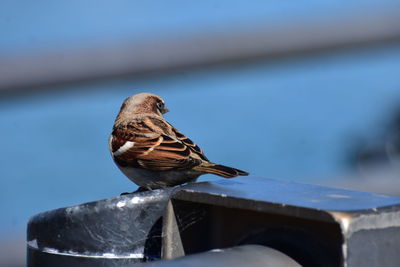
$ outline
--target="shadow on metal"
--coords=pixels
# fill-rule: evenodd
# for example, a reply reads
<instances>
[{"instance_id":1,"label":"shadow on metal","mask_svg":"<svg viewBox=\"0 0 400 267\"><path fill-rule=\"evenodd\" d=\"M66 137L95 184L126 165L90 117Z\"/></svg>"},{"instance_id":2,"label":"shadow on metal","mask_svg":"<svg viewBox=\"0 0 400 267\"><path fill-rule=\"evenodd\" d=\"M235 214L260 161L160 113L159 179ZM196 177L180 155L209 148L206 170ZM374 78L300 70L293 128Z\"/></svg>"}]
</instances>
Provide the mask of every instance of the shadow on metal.
<instances>
[{"instance_id":1,"label":"shadow on metal","mask_svg":"<svg viewBox=\"0 0 400 267\"><path fill-rule=\"evenodd\" d=\"M199 263L216 261L214 266L243 266L241 259L247 259L249 266L258 266L256 262L281 260L280 266L299 266L290 263L306 266L391 266L400 260L400 198L383 195L253 177L235 179L191 184L160 190L132 194L42 213L33 217L28 224L28 266L194 266ZM215 253L207 251L236 247ZM286 257L278 257L279 252Z\"/></svg>"}]
</instances>

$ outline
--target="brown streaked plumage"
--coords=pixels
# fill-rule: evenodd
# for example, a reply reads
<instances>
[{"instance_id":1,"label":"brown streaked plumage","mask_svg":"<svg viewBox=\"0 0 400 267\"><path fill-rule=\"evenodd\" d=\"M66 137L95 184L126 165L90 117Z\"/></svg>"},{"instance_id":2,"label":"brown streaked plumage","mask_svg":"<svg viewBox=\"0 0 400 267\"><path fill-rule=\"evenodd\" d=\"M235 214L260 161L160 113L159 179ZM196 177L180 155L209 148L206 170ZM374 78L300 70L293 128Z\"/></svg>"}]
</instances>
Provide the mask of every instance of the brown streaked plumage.
<instances>
[{"instance_id":1,"label":"brown streaked plumage","mask_svg":"<svg viewBox=\"0 0 400 267\"><path fill-rule=\"evenodd\" d=\"M153 94L146 93L142 93L127 98L123 103L114 124L113 130L110 137L109 145L112 156L116 164L127 177L135 183L144 189L154 189L177 185L196 180L200 175L208 173L216 174L225 178L231 178L240 175L248 175L248 173L237 169L213 163L208 160L200 148L192 141L163 119L162 115L168 111L160 97Z\"/></svg>"}]
</instances>

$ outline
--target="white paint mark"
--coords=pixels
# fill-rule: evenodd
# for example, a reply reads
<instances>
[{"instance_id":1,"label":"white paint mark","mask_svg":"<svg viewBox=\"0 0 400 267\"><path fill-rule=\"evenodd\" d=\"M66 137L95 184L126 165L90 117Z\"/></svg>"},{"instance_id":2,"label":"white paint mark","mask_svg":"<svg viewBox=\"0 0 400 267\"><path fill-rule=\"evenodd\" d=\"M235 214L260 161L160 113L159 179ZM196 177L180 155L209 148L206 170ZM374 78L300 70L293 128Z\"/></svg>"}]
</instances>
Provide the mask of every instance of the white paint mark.
<instances>
[{"instance_id":1,"label":"white paint mark","mask_svg":"<svg viewBox=\"0 0 400 267\"><path fill-rule=\"evenodd\" d=\"M134 197L131 199L131 203L134 204L136 204L141 202L141 198L139 197Z\"/></svg>"},{"instance_id":2,"label":"white paint mark","mask_svg":"<svg viewBox=\"0 0 400 267\"><path fill-rule=\"evenodd\" d=\"M130 255L129 253L129 258L144 258L144 254L140 253L131 253Z\"/></svg>"},{"instance_id":3,"label":"white paint mark","mask_svg":"<svg viewBox=\"0 0 400 267\"><path fill-rule=\"evenodd\" d=\"M52 248L44 247L42 250L47 253L62 255L71 256L81 257L92 258L133 258L137 259L144 258L144 254L142 253L131 253L127 255L119 255L112 253L93 254L91 255L78 253L70 250L68 251L60 251L56 249Z\"/></svg>"},{"instance_id":4,"label":"white paint mark","mask_svg":"<svg viewBox=\"0 0 400 267\"><path fill-rule=\"evenodd\" d=\"M34 239L27 242L27 243L29 247L33 248L38 249L37 239Z\"/></svg>"},{"instance_id":5,"label":"white paint mark","mask_svg":"<svg viewBox=\"0 0 400 267\"><path fill-rule=\"evenodd\" d=\"M102 253L103 257L110 258L114 258L116 255L113 253L103 253L103 255Z\"/></svg>"},{"instance_id":6,"label":"white paint mark","mask_svg":"<svg viewBox=\"0 0 400 267\"><path fill-rule=\"evenodd\" d=\"M57 249L45 247L43 249L44 252L55 254L59 254L60 253Z\"/></svg>"},{"instance_id":7,"label":"white paint mark","mask_svg":"<svg viewBox=\"0 0 400 267\"><path fill-rule=\"evenodd\" d=\"M126 202L124 201L119 201L116 206L119 208L121 208L125 206L126 204Z\"/></svg>"},{"instance_id":8,"label":"white paint mark","mask_svg":"<svg viewBox=\"0 0 400 267\"><path fill-rule=\"evenodd\" d=\"M185 191L190 193L194 193L195 191L191 189L184 189Z\"/></svg>"},{"instance_id":9,"label":"white paint mark","mask_svg":"<svg viewBox=\"0 0 400 267\"><path fill-rule=\"evenodd\" d=\"M127 141L124 145L121 146L118 150L113 153L115 155L113 156L118 156L124 153L133 147L135 143L131 141Z\"/></svg>"}]
</instances>

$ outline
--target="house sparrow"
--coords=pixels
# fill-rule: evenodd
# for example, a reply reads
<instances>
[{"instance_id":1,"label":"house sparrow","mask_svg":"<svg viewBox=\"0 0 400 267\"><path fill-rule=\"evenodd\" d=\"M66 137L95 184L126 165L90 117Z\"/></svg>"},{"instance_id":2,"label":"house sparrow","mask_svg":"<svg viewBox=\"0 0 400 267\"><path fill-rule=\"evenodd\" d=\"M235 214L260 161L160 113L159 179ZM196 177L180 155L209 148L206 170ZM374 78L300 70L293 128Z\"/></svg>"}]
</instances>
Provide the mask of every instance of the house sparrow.
<instances>
[{"instance_id":1,"label":"house sparrow","mask_svg":"<svg viewBox=\"0 0 400 267\"><path fill-rule=\"evenodd\" d=\"M188 182L194 182L201 175L209 173L218 175L228 179L240 175L249 175L244 171L210 162L196 144L176 129L162 117L168 110L165 106L163 99L156 95L148 93L140 93L127 98L123 103L116 119L114 125L109 141L109 147L114 161L121 171L132 181L139 186L139 191L155 189L178 185Z\"/></svg>"}]
</instances>

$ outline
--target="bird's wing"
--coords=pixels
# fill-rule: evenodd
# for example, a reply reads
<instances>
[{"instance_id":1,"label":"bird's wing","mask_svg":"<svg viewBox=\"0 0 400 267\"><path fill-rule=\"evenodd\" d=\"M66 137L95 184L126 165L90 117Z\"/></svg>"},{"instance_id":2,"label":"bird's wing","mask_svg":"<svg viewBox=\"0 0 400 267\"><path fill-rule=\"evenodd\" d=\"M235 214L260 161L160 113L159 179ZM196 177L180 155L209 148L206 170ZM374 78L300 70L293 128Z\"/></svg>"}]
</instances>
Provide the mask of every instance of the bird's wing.
<instances>
[{"instance_id":1,"label":"bird's wing","mask_svg":"<svg viewBox=\"0 0 400 267\"><path fill-rule=\"evenodd\" d=\"M189 147L190 151L191 150L199 156L202 160L209 161L202 151L193 141L183 134L170 124L169 125L175 134L178 140L179 140L184 144Z\"/></svg>"},{"instance_id":2,"label":"bird's wing","mask_svg":"<svg viewBox=\"0 0 400 267\"><path fill-rule=\"evenodd\" d=\"M150 117L136 121L132 121L124 125L114 127L110 142L110 146L114 159L122 166L126 165L134 167L140 167L156 171L179 169L190 169L201 164L203 160L207 160L199 148L189 139L175 130L172 126L160 118Z\"/></svg>"}]
</instances>

